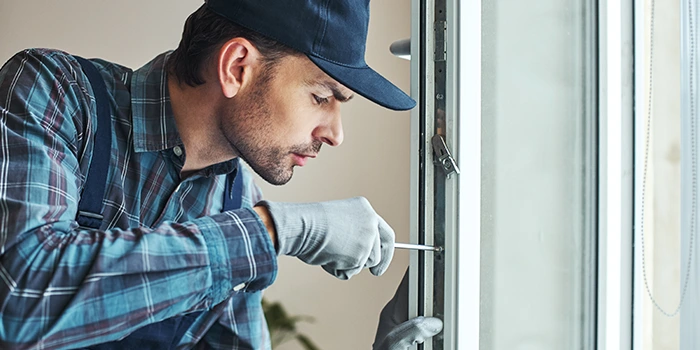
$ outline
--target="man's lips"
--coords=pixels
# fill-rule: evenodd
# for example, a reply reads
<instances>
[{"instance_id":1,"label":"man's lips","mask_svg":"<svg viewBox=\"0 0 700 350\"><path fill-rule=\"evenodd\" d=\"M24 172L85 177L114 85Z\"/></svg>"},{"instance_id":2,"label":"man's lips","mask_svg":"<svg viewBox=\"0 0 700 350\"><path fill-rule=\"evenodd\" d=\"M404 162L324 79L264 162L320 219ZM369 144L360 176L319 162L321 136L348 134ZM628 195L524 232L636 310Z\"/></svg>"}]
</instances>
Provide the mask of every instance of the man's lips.
<instances>
[{"instance_id":1,"label":"man's lips","mask_svg":"<svg viewBox=\"0 0 700 350\"><path fill-rule=\"evenodd\" d=\"M315 155L302 154L292 153L294 161L297 166L304 166L306 163L308 158L314 158L317 156Z\"/></svg>"}]
</instances>

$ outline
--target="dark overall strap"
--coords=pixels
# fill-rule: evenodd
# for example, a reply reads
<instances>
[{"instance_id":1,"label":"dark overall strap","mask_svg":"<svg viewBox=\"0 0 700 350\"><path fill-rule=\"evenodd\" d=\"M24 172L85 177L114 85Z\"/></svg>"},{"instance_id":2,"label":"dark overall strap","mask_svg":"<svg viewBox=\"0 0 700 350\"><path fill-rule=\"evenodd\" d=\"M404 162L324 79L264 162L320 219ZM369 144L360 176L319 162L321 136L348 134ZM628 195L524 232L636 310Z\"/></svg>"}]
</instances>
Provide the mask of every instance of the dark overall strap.
<instances>
[{"instance_id":1,"label":"dark overall strap","mask_svg":"<svg viewBox=\"0 0 700 350\"><path fill-rule=\"evenodd\" d=\"M104 81L95 67L91 62L80 57L76 57L88 78L93 89L97 105L98 123L92 160L79 204L79 214L77 220L82 227L99 228L102 222L102 201L104 197L111 150L111 117L109 107L109 98ZM99 350L146 349L170 349L175 347L188 329L202 312L196 312L185 315L174 317L146 326L135 331L122 340L92 346L88 349ZM240 161L236 161L236 168L226 177L223 198L223 211L238 209L242 204L242 189L243 185L242 176L237 176L239 172Z\"/></svg>"},{"instance_id":2,"label":"dark overall strap","mask_svg":"<svg viewBox=\"0 0 700 350\"><path fill-rule=\"evenodd\" d=\"M105 83L99 72L91 62L81 57L75 56L92 87L95 97L97 109L97 126L91 162L78 206L78 214L77 221L80 226L97 229L102 225L102 205L105 194L105 188L111 153L111 117L109 105L109 97Z\"/></svg>"},{"instance_id":3,"label":"dark overall strap","mask_svg":"<svg viewBox=\"0 0 700 350\"><path fill-rule=\"evenodd\" d=\"M122 340L90 346L89 350L118 350L129 349L150 350L175 349L178 344L185 333L196 320L203 312L199 311L181 316L172 317L156 323L150 324L135 331ZM223 196L223 211L233 210L241 207L242 199L242 190L243 184L242 177L238 170L241 162L237 160L237 165L233 172L227 175L225 189Z\"/></svg>"},{"instance_id":4,"label":"dark overall strap","mask_svg":"<svg viewBox=\"0 0 700 350\"><path fill-rule=\"evenodd\" d=\"M227 175L225 188L223 198L223 211L235 210L242 206L242 189L243 185L242 176L237 176L241 165L239 158L236 161L236 168L232 172Z\"/></svg>"},{"instance_id":5,"label":"dark overall strap","mask_svg":"<svg viewBox=\"0 0 700 350\"><path fill-rule=\"evenodd\" d=\"M203 312L195 312L181 316L173 317L138 329L121 340L91 346L83 350L129 350L133 349L144 350L161 350L176 349L178 343L190 327Z\"/></svg>"}]
</instances>

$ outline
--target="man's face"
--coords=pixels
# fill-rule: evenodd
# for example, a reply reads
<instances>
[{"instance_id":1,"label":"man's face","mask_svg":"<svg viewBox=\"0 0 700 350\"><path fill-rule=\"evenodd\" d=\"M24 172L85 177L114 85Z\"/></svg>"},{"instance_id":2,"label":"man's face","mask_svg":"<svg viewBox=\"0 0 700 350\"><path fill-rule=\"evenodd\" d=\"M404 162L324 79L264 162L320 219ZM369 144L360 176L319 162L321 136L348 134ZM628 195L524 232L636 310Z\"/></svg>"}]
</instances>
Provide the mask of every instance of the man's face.
<instances>
[{"instance_id":1,"label":"man's face","mask_svg":"<svg viewBox=\"0 0 700 350\"><path fill-rule=\"evenodd\" d=\"M283 185L291 179L294 166L303 166L309 158L316 157L323 143L336 146L342 143L343 137L340 109L340 103L352 98L352 92L331 78L317 67L305 56L288 56L280 60L272 69L260 68L248 86L242 89L219 114L220 128L231 146L243 160L266 181L275 185Z\"/></svg>"}]
</instances>

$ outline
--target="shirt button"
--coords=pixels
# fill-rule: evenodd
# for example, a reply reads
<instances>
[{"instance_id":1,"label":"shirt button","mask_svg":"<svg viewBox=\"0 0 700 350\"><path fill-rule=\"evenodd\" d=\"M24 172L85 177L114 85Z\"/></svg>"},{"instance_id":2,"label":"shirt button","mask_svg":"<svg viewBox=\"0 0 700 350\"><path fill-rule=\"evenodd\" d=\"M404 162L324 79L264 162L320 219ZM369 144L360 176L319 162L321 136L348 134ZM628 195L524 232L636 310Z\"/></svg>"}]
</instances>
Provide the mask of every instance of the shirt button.
<instances>
[{"instance_id":1,"label":"shirt button","mask_svg":"<svg viewBox=\"0 0 700 350\"><path fill-rule=\"evenodd\" d=\"M173 149L174 154L178 157L180 157L183 153L182 148L179 146L175 146Z\"/></svg>"},{"instance_id":2,"label":"shirt button","mask_svg":"<svg viewBox=\"0 0 700 350\"><path fill-rule=\"evenodd\" d=\"M245 283L242 283L238 285L233 288L234 293L239 291L245 287Z\"/></svg>"},{"instance_id":3,"label":"shirt button","mask_svg":"<svg viewBox=\"0 0 700 350\"><path fill-rule=\"evenodd\" d=\"M181 190L181 184L182 186L181 182L180 185L179 183L177 187L176 187L174 192L177 192L175 193L179 192L180 188Z\"/></svg>"}]
</instances>

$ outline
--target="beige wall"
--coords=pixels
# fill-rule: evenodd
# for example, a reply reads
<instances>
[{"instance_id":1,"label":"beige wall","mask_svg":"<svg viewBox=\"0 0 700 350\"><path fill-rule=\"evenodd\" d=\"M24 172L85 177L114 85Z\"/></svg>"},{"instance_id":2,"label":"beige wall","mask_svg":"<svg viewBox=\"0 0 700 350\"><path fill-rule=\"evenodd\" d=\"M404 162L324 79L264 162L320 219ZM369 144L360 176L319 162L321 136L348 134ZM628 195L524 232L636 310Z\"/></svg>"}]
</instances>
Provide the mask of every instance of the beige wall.
<instances>
[{"instance_id":1,"label":"beige wall","mask_svg":"<svg viewBox=\"0 0 700 350\"><path fill-rule=\"evenodd\" d=\"M15 52L28 47L46 47L57 48L88 57L101 57L134 68L140 67L154 56L177 45L185 18L201 4L201 0L174 1L156 0L145 1L125 0L117 2L78 0L1 0L0 5L0 58L3 62ZM385 111L360 97L344 107L345 144L335 149L325 148L319 157L297 171L293 180L284 187L263 186L267 199L285 201L312 201L343 198L358 195L365 196L396 230L398 240L408 241L409 167L409 113ZM343 350L369 349L371 345L380 309L391 296L408 263L408 254L399 251L393 265L383 277L377 278L365 272L349 281L338 281L317 267L309 267L291 258L280 258L280 270L277 282L266 294L269 299L282 301L290 313L314 316L316 323L301 327L322 349ZM410 36L410 2L406 0L372 1L372 14L367 54L367 62L405 90L409 90L409 63L390 56L388 49L391 41ZM289 350L299 348L289 343L279 348Z\"/></svg>"}]
</instances>

